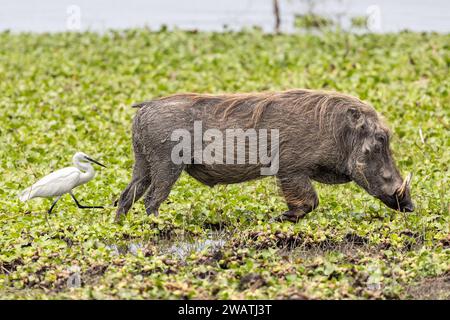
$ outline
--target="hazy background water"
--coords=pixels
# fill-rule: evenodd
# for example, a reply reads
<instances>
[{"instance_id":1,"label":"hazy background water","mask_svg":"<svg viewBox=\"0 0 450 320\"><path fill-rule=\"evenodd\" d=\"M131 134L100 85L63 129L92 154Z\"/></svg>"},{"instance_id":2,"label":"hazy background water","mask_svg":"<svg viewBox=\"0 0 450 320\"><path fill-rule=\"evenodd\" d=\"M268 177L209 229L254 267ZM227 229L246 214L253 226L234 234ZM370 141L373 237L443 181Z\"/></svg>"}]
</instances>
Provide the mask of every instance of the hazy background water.
<instances>
[{"instance_id":1,"label":"hazy background water","mask_svg":"<svg viewBox=\"0 0 450 320\"><path fill-rule=\"evenodd\" d=\"M213 31L223 31L226 24L229 29L238 30L244 27L258 26L269 32L274 31L273 0L225 0L221 1L207 0L93 0L0 0L0 30L44 32L66 31L71 28L77 30L104 31L108 29L119 29L145 26L155 30L166 24L170 28L193 29ZM320 1L280 0L281 22L281 31L294 31L293 24L295 13L305 13L313 2L315 12L328 16L340 17L343 27L349 26L349 17L357 15L365 15L369 7L375 5L379 10L380 22L378 32L389 32L402 30L450 32L450 0L444 0L324 0ZM79 24L74 26L69 18L79 14Z\"/></svg>"}]
</instances>

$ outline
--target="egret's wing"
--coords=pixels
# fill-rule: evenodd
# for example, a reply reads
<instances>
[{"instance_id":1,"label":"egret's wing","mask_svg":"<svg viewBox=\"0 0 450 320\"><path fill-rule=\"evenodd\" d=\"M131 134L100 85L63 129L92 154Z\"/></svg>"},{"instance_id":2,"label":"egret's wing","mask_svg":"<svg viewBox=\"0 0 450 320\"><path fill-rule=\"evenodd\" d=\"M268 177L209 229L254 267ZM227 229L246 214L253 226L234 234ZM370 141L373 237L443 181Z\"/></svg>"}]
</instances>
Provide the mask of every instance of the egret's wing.
<instances>
[{"instance_id":1,"label":"egret's wing","mask_svg":"<svg viewBox=\"0 0 450 320\"><path fill-rule=\"evenodd\" d=\"M68 167L56 171L44 177L38 181L30 187L22 191L19 197L23 201L25 201L35 197L52 197L56 196L61 195L68 192L77 185L80 179L81 174L80 170L74 167Z\"/></svg>"},{"instance_id":2,"label":"egret's wing","mask_svg":"<svg viewBox=\"0 0 450 320\"><path fill-rule=\"evenodd\" d=\"M80 174L80 170L74 167L65 167L67 168L60 169L56 171L51 173L37 181L33 186L38 187L36 186L48 185L50 184L59 182L64 181L68 183L71 181L76 181L76 183L79 179Z\"/></svg>"}]
</instances>

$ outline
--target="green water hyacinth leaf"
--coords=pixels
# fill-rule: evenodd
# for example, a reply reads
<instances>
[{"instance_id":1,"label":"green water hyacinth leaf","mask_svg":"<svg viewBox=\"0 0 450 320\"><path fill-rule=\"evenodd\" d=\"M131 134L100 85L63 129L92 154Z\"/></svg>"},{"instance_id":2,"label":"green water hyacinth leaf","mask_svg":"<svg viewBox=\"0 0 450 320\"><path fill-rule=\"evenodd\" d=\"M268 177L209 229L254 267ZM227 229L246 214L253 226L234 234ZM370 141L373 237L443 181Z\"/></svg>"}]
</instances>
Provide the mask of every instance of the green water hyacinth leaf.
<instances>
[{"instance_id":1,"label":"green water hyacinth leaf","mask_svg":"<svg viewBox=\"0 0 450 320\"><path fill-rule=\"evenodd\" d=\"M355 34L334 32L269 35L256 30L223 33L170 31L153 32L139 29L103 33L58 33L52 34L0 33L0 290L1 298L150 299L270 299L275 298L360 299L422 298L431 294L435 298L449 298L448 289L450 252L450 203L449 192L450 170L450 120L448 71L450 58L450 35L404 32L397 34ZM113 222L115 211L113 204L130 179L132 168L131 124L135 110L129 106L136 102L179 92L202 92L211 93L283 90L292 88L335 90L360 97L370 103L383 115L393 132L391 147L402 174L413 173L411 192L417 207L413 213L404 214L390 210L352 183L338 186L316 185L321 205L297 224L270 220L286 209L275 180L271 178L235 185L206 187L183 173L157 217L146 215L143 203L138 202L120 225ZM68 165L74 152L80 150L97 157L109 167L98 172L96 178L77 190L80 199L105 205L105 209L81 211L72 205L70 197L63 197L53 215L45 216L49 204L45 199L21 203L16 197L18 192L49 172ZM77 286L67 286L75 278Z\"/></svg>"}]
</instances>

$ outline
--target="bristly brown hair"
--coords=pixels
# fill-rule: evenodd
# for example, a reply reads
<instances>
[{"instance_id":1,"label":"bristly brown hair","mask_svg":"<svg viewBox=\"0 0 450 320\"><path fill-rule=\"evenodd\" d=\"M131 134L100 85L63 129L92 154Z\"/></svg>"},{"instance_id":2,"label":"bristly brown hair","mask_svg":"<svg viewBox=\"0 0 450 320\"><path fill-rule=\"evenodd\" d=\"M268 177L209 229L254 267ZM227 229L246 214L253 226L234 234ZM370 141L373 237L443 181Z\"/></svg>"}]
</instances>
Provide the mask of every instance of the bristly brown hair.
<instances>
[{"instance_id":1,"label":"bristly brown hair","mask_svg":"<svg viewBox=\"0 0 450 320\"><path fill-rule=\"evenodd\" d=\"M265 110L271 105L278 106L283 106L296 112L306 113L313 112L321 128L326 117L331 120L335 120L336 115L346 111L351 108L358 110L361 114L370 115L377 118L377 114L373 108L355 97L332 91L322 91L303 89L295 89L281 92L244 93L211 95L212 94L184 93L158 98L148 102L144 102L133 105L136 108L142 107L154 101L163 101L169 99L186 101L192 107L205 104L211 106L216 115L221 114L223 120L227 119L230 115L237 112L241 112L248 116L250 120L249 127L254 127L261 119L264 115Z\"/></svg>"}]
</instances>

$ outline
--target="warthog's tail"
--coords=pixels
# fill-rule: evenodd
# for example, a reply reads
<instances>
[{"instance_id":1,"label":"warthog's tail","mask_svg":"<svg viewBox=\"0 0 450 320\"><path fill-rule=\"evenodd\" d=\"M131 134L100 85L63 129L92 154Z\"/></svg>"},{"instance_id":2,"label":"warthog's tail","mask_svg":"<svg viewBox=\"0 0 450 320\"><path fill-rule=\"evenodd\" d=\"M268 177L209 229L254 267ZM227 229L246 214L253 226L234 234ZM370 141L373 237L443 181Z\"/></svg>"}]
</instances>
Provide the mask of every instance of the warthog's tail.
<instances>
[{"instance_id":1,"label":"warthog's tail","mask_svg":"<svg viewBox=\"0 0 450 320\"><path fill-rule=\"evenodd\" d=\"M148 101L144 102L140 102L132 105L131 107L134 108L139 108L143 107L149 103Z\"/></svg>"}]
</instances>

